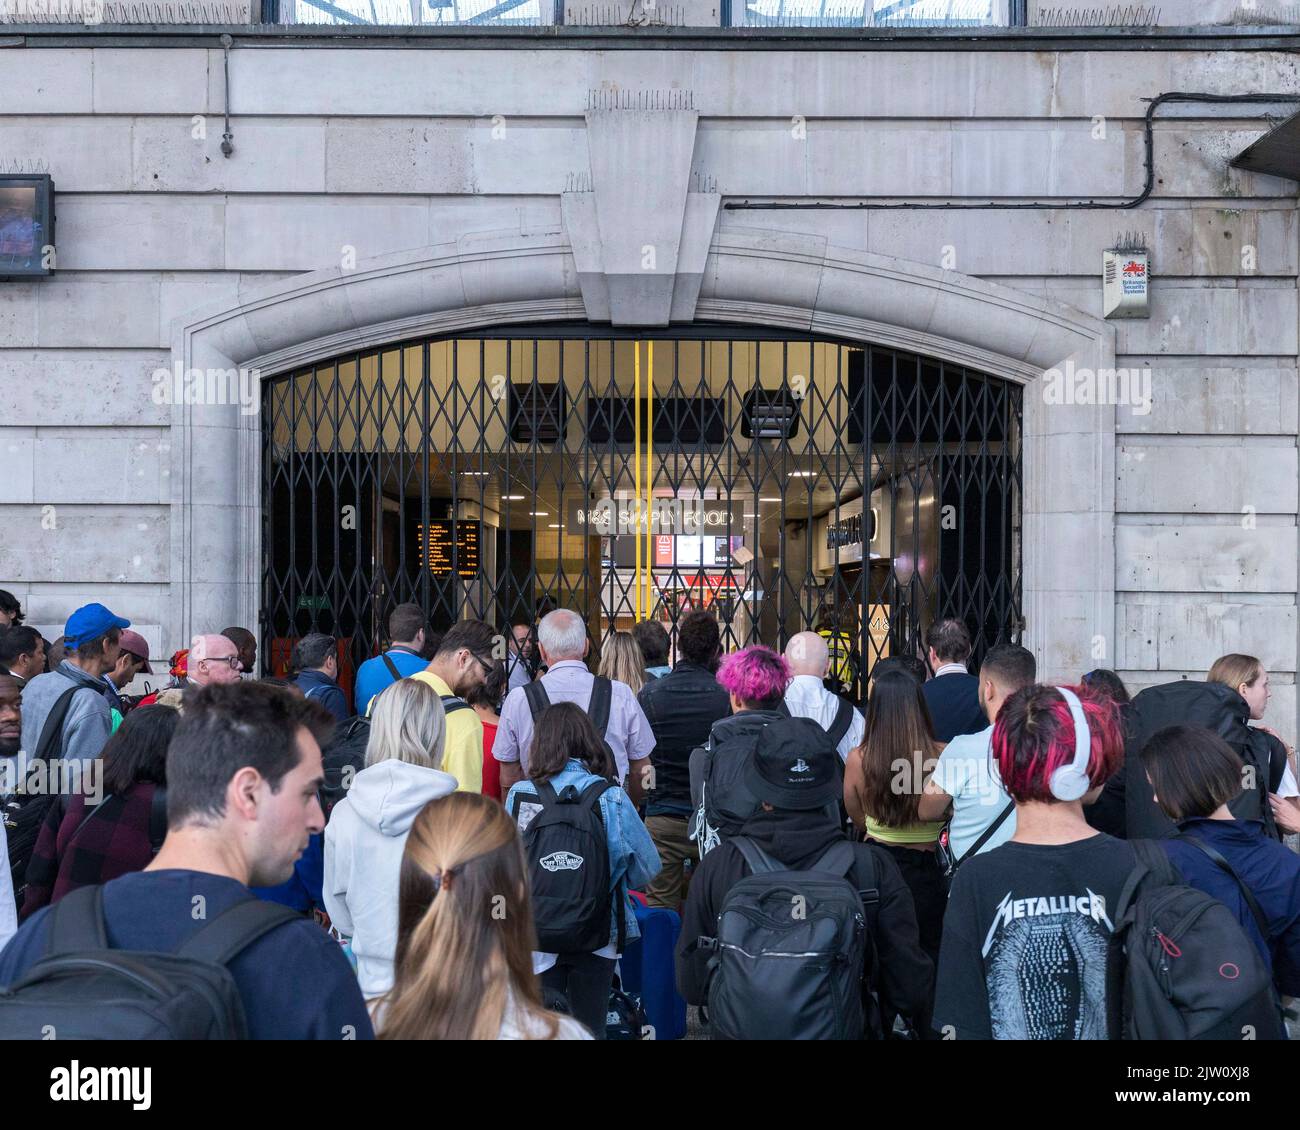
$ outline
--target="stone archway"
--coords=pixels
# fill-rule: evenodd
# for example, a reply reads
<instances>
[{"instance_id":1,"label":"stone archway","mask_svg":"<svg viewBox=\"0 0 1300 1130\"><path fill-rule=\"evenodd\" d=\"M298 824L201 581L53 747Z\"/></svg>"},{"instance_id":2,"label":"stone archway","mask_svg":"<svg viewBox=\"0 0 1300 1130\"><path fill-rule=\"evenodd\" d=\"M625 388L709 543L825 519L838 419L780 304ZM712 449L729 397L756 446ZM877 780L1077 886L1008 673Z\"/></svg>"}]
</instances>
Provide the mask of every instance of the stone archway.
<instances>
[{"instance_id":1,"label":"stone archway","mask_svg":"<svg viewBox=\"0 0 1300 1130\"><path fill-rule=\"evenodd\" d=\"M882 344L953 361L1026 385L1067 360L1094 369L1113 367L1113 330L1105 322L1049 299L913 262L859 252L811 236L755 229L728 229L714 234L692 264L686 248L671 269L690 275L685 289L668 282L673 321L694 319L793 329ZM190 313L172 325L173 366L179 370L279 372L338 354L409 338L505 324L588 319L593 283L566 233L485 233L340 269L309 273L248 294L236 306ZM1114 407L1046 403L1042 396L1026 395L1024 413L1023 597L1027 643L1039 657L1042 678L1061 678L1096 665L1097 641L1114 654ZM174 404L170 478L173 485L170 620L185 637L198 628L256 621L261 552L258 416L229 403Z\"/></svg>"}]
</instances>

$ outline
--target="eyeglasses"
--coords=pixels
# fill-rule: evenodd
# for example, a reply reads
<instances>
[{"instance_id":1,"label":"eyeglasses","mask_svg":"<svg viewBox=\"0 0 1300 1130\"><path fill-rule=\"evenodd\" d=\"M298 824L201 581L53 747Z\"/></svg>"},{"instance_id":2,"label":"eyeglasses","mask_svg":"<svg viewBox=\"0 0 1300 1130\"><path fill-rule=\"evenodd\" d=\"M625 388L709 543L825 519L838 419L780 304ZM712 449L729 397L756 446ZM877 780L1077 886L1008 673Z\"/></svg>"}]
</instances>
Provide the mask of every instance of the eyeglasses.
<instances>
[{"instance_id":1,"label":"eyeglasses","mask_svg":"<svg viewBox=\"0 0 1300 1130\"><path fill-rule=\"evenodd\" d=\"M485 660L476 653L471 652L475 660L483 667L485 676L486 677L491 675L494 668L494 664Z\"/></svg>"},{"instance_id":2,"label":"eyeglasses","mask_svg":"<svg viewBox=\"0 0 1300 1130\"><path fill-rule=\"evenodd\" d=\"M218 665L224 664L230 667L238 670L242 670L242 664L238 655L233 656L207 657L201 662L205 662Z\"/></svg>"}]
</instances>

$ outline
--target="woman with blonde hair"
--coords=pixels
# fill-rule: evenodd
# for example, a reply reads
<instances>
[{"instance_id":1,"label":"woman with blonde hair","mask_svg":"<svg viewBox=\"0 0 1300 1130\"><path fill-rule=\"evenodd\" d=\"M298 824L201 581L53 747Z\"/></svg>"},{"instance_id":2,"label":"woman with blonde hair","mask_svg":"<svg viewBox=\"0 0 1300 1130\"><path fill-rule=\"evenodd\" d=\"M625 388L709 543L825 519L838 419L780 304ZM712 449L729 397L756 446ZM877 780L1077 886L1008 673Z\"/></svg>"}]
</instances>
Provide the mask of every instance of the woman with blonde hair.
<instances>
[{"instance_id":1,"label":"woman with blonde hair","mask_svg":"<svg viewBox=\"0 0 1300 1130\"><path fill-rule=\"evenodd\" d=\"M376 1010L379 1039L589 1039L589 1035L576 1021L544 1009L531 954L535 936L524 857L514 822L500 805L482 795L456 792L425 805L411 827L400 867L399 910L394 984Z\"/></svg>"},{"instance_id":2,"label":"woman with blonde hair","mask_svg":"<svg viewBox=\"0 0 1300 1130\"><path fill-rule=\"evenodd\" d=\"M1207 681L1226 685L1241 696L1249 712L1249 721L1259 722L1265 713L1271 694L1268 674L1259 658L1238 653L1231 653L1217 658L1207 676ZM1300 833L1300 788L1296 781L1296 750L1287 744L1270 726L1258 725L1253 727L1269 735L1286 753L1286 763L1276 790L1271 793L1269 799L1277 825L1285 833Z\"/></svg>"},{"instance_id":3,"label":"woman with blonde hair","mask_svg":"<svg viewBox=\"0 0 1300 1130\"><path fill-rule=\"evenodd\" d=\"M398 928L398 876L407 835L418 813L428 802L456 791L458 780L441 769L445 735L445 712L438 693L425 683L407 677L390 685L374 702L364 768L355 775L345 797L335 805L325 831L323 898L334 928L350 939L362 992L368 999L384 994L392 984L394 951Z\"/></svg>"},{"instance_id":4,"label":"woman with blonde hair","mask_svg":"<svg viewBox=\"0 0 1300 1130\"><path fill-rule=\"evenodd\" d=\"M602 648L599 675L623 683L630 687L635 697L647 681L644 657L632 633L620 631L615 633L606 640Z\"/></svg>"}]
</instances>

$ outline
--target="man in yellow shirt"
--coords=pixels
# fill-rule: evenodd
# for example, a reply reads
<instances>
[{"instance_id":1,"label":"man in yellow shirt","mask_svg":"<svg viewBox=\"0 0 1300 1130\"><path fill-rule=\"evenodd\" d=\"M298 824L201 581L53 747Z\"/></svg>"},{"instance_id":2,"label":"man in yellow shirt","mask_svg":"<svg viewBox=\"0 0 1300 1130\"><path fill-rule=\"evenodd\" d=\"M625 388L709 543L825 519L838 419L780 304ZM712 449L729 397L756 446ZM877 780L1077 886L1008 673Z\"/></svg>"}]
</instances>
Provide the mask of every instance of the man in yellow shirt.
<instances>
[{"instance_id":1,"label":"man in yellow shirt","mask_svg":"<svg viewBox=\"0 0 1300 1130\"><path fill-rule=\"evenodd\" d=\"M468 706L462 697L484 682L494 663L493 648L497 635L490 625L473 619L456 622L444 635L437 651L426 669L409 677L427 683L442 697L446 716L446 736L441 769L457 778L459 791L482 792L483 748L483 727L476 711Z\"/></svg>"}]
</instances>

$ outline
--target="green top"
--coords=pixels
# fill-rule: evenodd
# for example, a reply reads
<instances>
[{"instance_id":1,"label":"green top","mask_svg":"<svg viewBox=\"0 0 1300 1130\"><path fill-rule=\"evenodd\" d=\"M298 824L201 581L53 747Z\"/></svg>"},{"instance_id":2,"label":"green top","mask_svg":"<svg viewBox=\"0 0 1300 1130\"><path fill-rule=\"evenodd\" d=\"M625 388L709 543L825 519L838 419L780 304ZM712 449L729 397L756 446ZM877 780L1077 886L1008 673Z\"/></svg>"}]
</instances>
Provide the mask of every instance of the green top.
<instances>
[{"instance_id":1,"label":"green top","mask_svg":"<svg viewBox=\"0 0 1300 1130\"><path fill-rule=\"evenodd\" d=\"M881 825L868 815L865 820L865 829L868 836L882 843L901 844L926 844L936 842L944 826L944 822L920 822L900 827L889 827Z\"/></svg>"}]
</instances>

